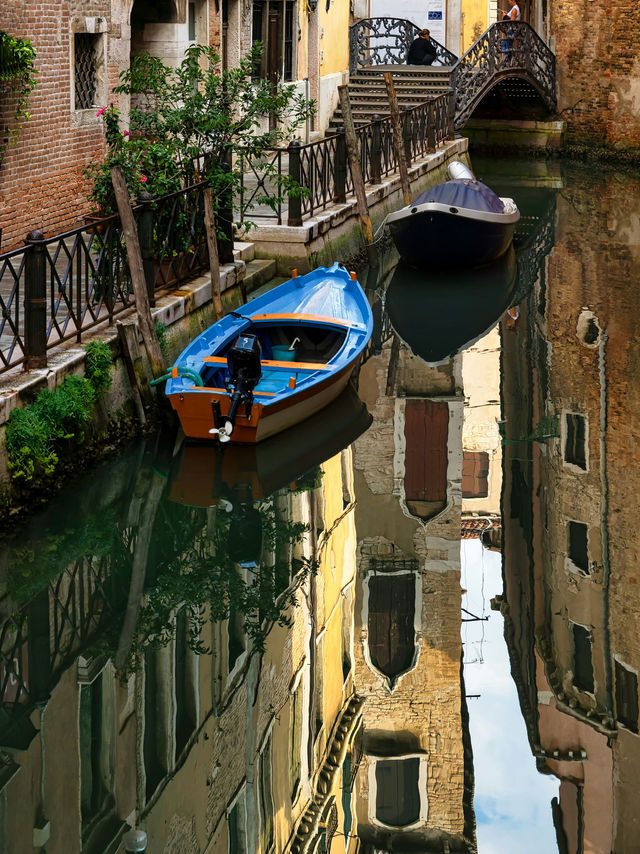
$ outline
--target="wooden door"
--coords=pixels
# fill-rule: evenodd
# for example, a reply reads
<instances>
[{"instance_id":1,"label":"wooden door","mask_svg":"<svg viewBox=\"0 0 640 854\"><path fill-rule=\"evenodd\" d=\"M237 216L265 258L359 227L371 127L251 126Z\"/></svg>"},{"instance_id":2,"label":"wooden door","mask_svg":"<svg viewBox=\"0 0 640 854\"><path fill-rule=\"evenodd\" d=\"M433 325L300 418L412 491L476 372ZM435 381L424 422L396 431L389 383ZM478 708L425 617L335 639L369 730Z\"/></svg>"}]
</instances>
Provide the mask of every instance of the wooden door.
<instances>
[{"instance_id":1,"label":"wooden door","mask_svg":"<svg viewBox=\"0 0 640 854\"><path fill-rule=\"evenodd\" d=\"M421 399L407 399L405 409L405 436L406 444L405 467L405 493L407 501L445 501L447 493L447 451L448 429L448 403Z\"/></svg>"},{"instance_id":2,"label":"wooden door","mask_svg":"<svg viewBox=\"0 0 640 854\"><path fill-rule=\"evenodd\" d=\"M379 671L392 678L404 672L412 665L415 649L415 630L414 626L415 606L415 575L411 573L397 575L379 575L371 577L369 584L368 643L372 663Z\"/></svg>"}]
</instances>

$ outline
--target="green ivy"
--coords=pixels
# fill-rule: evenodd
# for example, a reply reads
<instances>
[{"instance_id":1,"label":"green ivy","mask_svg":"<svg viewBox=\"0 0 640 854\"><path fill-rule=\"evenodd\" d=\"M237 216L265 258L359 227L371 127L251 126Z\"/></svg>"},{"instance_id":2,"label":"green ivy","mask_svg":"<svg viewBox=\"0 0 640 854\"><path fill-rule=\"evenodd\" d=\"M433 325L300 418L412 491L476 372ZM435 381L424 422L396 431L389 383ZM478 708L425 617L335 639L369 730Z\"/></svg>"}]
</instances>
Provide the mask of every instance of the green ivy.
<instances>
[{"instance_id":1,"label":"green ivy","mask_svg":"<svg viewBox=\"0 0 640 854\"><path fill-rule=\"evenodd\" d=\"M112 360L110 348L105 342L94 341L87 344L86 376L71 375L53 391L42 389L30 406L13 410L8 421L6 431L6 446L9 470L13 479L31 483L36 476L48 476L54 473L58 463L61 442L72 440L82 442L84 438L84 427L89 420L95 403L102 393L110 387L112 380L110 371Z\"/></svg>"},{"instance_id":2,"label":"green ivy","mask_svg":"<svg viewBox=\"0 0 640 854\"><path fill-rule=\"evenodd\" d=\"M167 353L169 344L167 334L167 326L161 320L155 320L154 324L156 336L158 340L161 351L165 356Z\"/></svg>"},{"instance_id":3,"label":"green ivy","mask_svg":"<svg viewBox=\"0 0 640 854\"><path fill-rule=\"evenodd\" d=\"M7 146L11 138L16 142L23 123L31 117L27 109L30 95L37 83L36 77L37 73L34 63L36 52L30 41L11 36L4 31L0 30L0 81L9 81L9 93L16 98L14 117L16 125L11 131L8 125L4 125L2 137L0 141L0 164L2 163Z\"/></svg>"}]
</instances>

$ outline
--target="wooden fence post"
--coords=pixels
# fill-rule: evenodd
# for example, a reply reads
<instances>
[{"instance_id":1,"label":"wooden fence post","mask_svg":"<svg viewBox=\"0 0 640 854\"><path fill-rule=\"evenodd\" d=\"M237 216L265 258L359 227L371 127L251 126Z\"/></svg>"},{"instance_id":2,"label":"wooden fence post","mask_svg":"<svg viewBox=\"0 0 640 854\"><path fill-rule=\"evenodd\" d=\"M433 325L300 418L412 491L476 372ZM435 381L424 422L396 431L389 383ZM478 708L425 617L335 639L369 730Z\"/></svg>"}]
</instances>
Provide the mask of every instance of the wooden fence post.
<instances>
[{"instance_id":1,"label":"wooden fence post","mask_svg":"<svg viewBox=\"0 0 640 854\"><path fill-rule=\"evenodd\" d=\"M137 225L143 266L150 307L155 307L155 275L153 258L154 254L154 243L153 236L154 216L152 206L152 196L147 192L141 192L137 200L138 204L142 206L142 210L139 215Z\"/></svg>"},{"instance_id":2,"label":"wooden fence post","mask_svg":"<svg viewBox=\"0 0 640 854\"><path fill-rule=\"evenodd\" d=\"M394 148L397 158L404 201L405 205L411 204L411 197L410 184L405 156L404 143L402 132L400 115L398 107L394 84L391 72L385 72L384 77L387 90L391 116L391 121L393 132Z\"/></svg>"},{"instance_id":3,"label":"wooden fence post","mask_svg":"<svg viewBox=\"0 0 640 854\"><path fill-rule=\"evenodd\" d=\"M35 230L28 233L25 240L28 247L25 257L25 333L24 338L25 370L47 367L46 332L46 252L44 235L39 231Z\"/></svg>"},{"instance_id":4,"label":"wooden fence post","mask_svg":"<svg viewBox=\"0 0 640 854\"><path fill-rule=\"evenodd\" d=\"M110 171L120 219L125 237L128 262L142 336L151 365L153 375L155 379L163 374L165 369L164 360L156 334L151 314L137 229L130 203L129 195L123 171L120 166L116 165L111 167Z\"/></svg>"},{"instance_id":5,"label":"wooden fence post","mask_svg":"<svg viewBox=\"0 0 640 854\"><path fill-rule=\"evenodd\" d=\"M345 127L340 127L337 132L335 164L334 167L334 201L340 204L344 204L346 200L347 164L347 152L345 132Z\"/></svg>"},{"instance_id":6,"label":"wooden fence post","mask_svg":"<svg viewBox=\"0 0 640 854\"><path fill-rule=\"evenodd\" d=\"M292 140L288 147L288 152L289 160L288 171L290 179L297 184L301 186L301 162L300 155L301 143L297 140ZM287 222L288 226L298 227L302 225L302 201L299 193L293 194L290 193L288 199L288 218Z\"/></svg>"},{"instance_id":7,"label":"wooden fence post","mask_svg":"<svg viewBox=\"0 0 640 854\"><path fill-rule=\"evenodd\" d=\"M371 180L373 184L379 184L381 181L381 158L382 148L381 117L379 114L375 114L372 119L373 124L372 131L371 156Z\"/></svg>"},{"instance_id":8,"label":"wooden fence post","mask_svg":"<svg viewBox=\"0 0 640 854\"><path fill-rule=\"evenodd\" d=\"M234 219L233 210L233 192L231 182L222 194L220 207L217 219L218 226L224 237L220 240L218 246L219 260L224 264L234 262L233 249L233 223ZM222 170L227 174L231 172L231 152L227 149L223 155Z\"/></svg>"},{"instance_id":9,"label":"wooden fence post","mask_svg":"<svg viewBox=\"0 0 640 854\"><path fill-rule=\"evenodd\" d=\"M374 239L372 223L369 215L368 206L361 166L356 133L349 98L347 85L340 85L338 89L345 130L345 134L351 172L362 231L370 263L374 264L376 260L376 253L373 244Z\"/></svg>"}]
</instances>

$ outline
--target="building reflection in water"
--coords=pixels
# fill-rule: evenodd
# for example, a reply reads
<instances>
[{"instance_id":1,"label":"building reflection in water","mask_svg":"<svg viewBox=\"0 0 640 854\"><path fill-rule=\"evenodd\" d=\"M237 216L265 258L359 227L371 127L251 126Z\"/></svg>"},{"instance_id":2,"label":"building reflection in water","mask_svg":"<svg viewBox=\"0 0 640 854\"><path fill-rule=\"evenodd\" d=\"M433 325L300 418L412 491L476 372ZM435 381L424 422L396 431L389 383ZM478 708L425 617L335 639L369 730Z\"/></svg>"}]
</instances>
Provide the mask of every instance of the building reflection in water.
<instances>
[{"instance_id":1,"label":"building reflection in water","mask_svg":"<svg viewBox=\"0 0 640 854\"><path fill-rule=\"evenodd\" d=\"M560 852L632 852L638 849L637 779L640 756L637 673L640 666L637 624L638 605L635 476L639 394L636 326L638 294L629 272L638 265L637 180L592 176L588 184L575 180L558 201L559 230L553 254L530 296L521 305L518 327L502 324L503 356L502 391L504 427L504 598L498 603L505 617L512 667L532 749L541 772L555 774L561 781L559 797L552 806Z\"/></svg>"},{"instance_id":2,"label":"building reflection in water","mask_svg":"<svg viewBox=\"0 0 640 854\"><path fill-rule=\"evenodd\" d=\"M220 455L213 449L188 448L175 456L141 447L95 475L36 521L3 554L4 580L1 675L2 690L0 809L3 843L10 852L117 852L127 826L145 827L150 852L328 850L339 829L347 843L358 829L348 796L361 754L361 702L355 694L354 616L355 550L353 473L349 445L372 421L361 402L352 394L324 413L310 434L283 447L275 441L248 461L246 449Z\"/></svg>"},{"instance_id":3,"label":"building reflection in water","mask_svg":"<svg viewBox=\"0 0 640 854\"><path fill-rule=\"evenodd\" d=\"M437 368L426 365L392 332L383 343L379 357L370 359L360 370L359 391L374 419L372 427L354 444L356 505L357 567L355 614L355 690L363 698L362 757L354 792L359 837L367 851L475 851L475 834L472 801L473 772L461 671L460 605L460 553L463 399L459 357Z\"/></svg>"}]
</instances>

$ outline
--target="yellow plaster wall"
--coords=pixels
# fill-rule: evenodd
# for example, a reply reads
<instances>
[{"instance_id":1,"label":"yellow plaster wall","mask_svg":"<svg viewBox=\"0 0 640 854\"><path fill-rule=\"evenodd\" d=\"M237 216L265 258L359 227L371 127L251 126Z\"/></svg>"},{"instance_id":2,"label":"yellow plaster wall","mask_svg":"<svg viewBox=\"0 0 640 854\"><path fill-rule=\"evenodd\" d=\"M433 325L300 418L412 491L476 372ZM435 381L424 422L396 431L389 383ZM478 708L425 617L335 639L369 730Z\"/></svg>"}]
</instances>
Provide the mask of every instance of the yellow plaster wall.
<instances>
[{"instance_id":1,"label":"yellow plaster wall","mask_svg":"<svg viewBox=\"0 0 640 854\"><path fill-rule=\"evenodd\" d=\"M461 7L461 11L464 16L463 52L465 51L477 40L488 27L488 0L462 0ZM498 6L502 6L502 0L499 1Z\"/></svg>"},{"instance_id":2,"label":"yellow plaster wall","mask_svg":"<svg viewBox=\"0 0 640 854\"><path fill-rule=\"evenodd\" d=\"M320 75L323 76L340 72L347 71L349 62L349 29L350 7L349 0L329 0L330 5L327 12L327 0L319 0L318 7L320 34L319 44L320 56Z\"/></svg>"}]
</instances>

